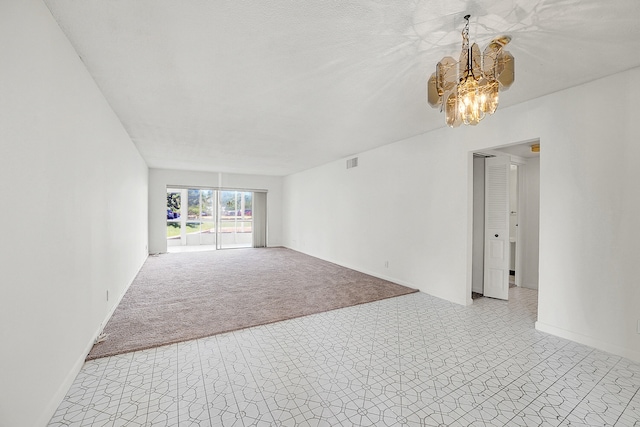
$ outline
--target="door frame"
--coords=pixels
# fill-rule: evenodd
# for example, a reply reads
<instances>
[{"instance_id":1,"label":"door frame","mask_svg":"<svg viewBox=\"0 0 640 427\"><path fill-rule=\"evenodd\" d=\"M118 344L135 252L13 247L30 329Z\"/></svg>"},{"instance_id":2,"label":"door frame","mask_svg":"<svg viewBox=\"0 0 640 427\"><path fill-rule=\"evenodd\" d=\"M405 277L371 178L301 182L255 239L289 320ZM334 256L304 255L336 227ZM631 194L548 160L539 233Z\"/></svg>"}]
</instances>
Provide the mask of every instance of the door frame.
<instances>
[{"instance_id":1,"label":"door frame","mask_svg":"<svg viewBox=\"0 0 640 427\"><path fill-rule=\"evenodd\" d=\"M473 190L474 178L473 174L474 162L474 153L487 156L502 155L506 153L497 150L507 147L518 145L530 145L536 143L540 144L540 138L534 138L516 142L503 144L485 148L477 148L467 152L467 199L468 203L467 214L467 275L466 298L466 305L473 304L472 296L473 272L473 201L474 197ZM524 181L522 177L526 168L520 168L520 163L526 163L526 160L517 156L510 155L513 163L518 164L518 190L520 196L518 202L518 210L523 214L524 200ZM522 245L516 245L516 271L522 271L523 258L522 249ZM522 286L522 274L516 276L516 285ZM522 227L518 227L517 234L517 241L522 241L521 237ZM522 217L518 217L520 222Z\"/></svg>"},{"instance_id":2,"label":"door frame","mask_svg":"<svg viewBox=\"0 0 640 427\"><path fill-rule=\"evenodd\" d=\"M517 209L517 220L518 224L516 231L515 276L515 282L516 286L520 287L522 286L523 244L523 228L520 224L526 224L527 219L524 213L525 187L524 177L526 177L526 171L527 169L526 160L516 156L511 156L511 164L518 166L517 178L518 182L518 186L517 190L518 194Z\"/></svg>"}]
</instances>

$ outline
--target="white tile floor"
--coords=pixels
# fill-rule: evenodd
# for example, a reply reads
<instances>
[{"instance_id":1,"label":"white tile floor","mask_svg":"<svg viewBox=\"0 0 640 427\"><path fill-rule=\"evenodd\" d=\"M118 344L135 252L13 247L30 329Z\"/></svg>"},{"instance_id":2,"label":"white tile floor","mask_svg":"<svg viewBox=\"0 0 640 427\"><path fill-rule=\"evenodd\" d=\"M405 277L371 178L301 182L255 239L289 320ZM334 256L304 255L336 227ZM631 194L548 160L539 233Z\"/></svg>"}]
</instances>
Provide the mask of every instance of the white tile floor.
<instances>
[{"instance_id":1,"label":"white tile floor","mask_svg":"<svg viewBox=\"0 0 640 427\"><path fill-rule=\"evenodd\" d=\"M193 341L87 362L49 424L53 426L397 426L640 426L640 364L534 330L537 292L513 287L509 303L483 298L466 308L419 293Z\"/></svg>"}]
</instances>

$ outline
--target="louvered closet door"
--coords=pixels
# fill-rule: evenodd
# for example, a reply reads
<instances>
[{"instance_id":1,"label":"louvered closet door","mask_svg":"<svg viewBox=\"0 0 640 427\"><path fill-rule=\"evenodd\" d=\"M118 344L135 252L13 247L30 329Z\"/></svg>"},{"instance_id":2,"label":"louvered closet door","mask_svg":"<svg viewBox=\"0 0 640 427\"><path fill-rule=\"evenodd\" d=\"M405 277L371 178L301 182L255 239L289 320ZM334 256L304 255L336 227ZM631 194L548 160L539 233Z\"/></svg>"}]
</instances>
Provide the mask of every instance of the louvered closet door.
<instances>
[{"instance_id":1,"label":"louvered closet door","mask_svg":"<svg viewBox=\"0 0 640 427\"><path fill-rule=\"evenodd\" d=\"M509 185L510 157L501 157L486 158L485 169L485 243L484 296L507 300L509 288Z\"/></svg>"}]
</instances>

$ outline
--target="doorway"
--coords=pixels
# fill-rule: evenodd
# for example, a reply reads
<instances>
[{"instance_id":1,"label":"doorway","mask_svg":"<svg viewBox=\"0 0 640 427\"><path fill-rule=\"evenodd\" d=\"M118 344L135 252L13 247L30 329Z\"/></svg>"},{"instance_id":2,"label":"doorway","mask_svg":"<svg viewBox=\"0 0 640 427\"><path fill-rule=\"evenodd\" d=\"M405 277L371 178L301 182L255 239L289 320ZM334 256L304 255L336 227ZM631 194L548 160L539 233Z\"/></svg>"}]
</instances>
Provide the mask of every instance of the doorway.
<instances>
[{"instance_id":1,"label":"doorway","mask_svg":"<svg viewBox=\"0 0 640 427\"><path fill-rule=\"evenodd\" d=\"M503 285L509 287L518 286L535 289L538 287L538 267L539 253L538 244L539 232L540 156L539 151L532 151L531 145L539 144L539 140L485 150L473 153L472 178L473 184L472 199L471 290L471 300L484 296L485 291L488 253L488 241L486 233L485 199L486 187L485 176L487 172L485 165L489 158L508 156L508 203L504 206L506 218L508 218L508 239L505 246L505 273Z\"/></svg>"}]
</instances>

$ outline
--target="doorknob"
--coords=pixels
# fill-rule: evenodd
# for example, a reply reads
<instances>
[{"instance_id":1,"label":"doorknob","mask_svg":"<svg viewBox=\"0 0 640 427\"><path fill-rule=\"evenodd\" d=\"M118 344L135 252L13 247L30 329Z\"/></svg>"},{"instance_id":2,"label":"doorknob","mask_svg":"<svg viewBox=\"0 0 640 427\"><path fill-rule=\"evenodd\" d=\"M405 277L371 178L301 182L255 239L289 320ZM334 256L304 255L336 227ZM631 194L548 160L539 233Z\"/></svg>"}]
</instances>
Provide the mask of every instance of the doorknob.
<instances>
[{"instance_id":1,"label":"doorknob","mask_svg":"<svg viewBox=\"0 0 640 427\"><path fill-rule=\"evenodd\" d=\"M500 236L497 234L495 234L496 239L498 237Z\"/></svg>"}]
</instances>

